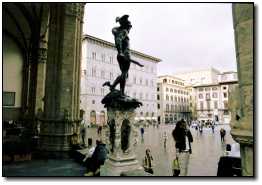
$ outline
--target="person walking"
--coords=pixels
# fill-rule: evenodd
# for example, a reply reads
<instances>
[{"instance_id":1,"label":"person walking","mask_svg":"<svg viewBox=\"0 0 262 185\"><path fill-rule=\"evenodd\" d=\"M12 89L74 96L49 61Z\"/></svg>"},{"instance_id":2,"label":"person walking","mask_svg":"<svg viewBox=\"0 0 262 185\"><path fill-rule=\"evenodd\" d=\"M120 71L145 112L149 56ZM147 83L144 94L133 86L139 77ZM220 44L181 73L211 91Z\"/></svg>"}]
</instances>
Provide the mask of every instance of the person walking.
<instances>
[{"instance_id":1,"label":"person walking","mask_svg":"<svg viewBox=\"0 0 262 185\"><path fill-rule=\"evenodd\" d=\"M164 147L166 150L167 139L167 135L166 130L163 135L164 143Z\"/></svg>"},{"instance_id":2,"label":"person walking","mask_svg":"<svg viewBox=\"0 0 262 185\"><path fill-rule=\"evenodd\" d=\"M179 164L180 168L180 176L187 176L189 159L190 155L192 152L191 143L193 142L193 138L191 133L189 129L187 127L186 123L183 119L179 121L178 121L175 128L172 133L174 139L176 144L175 143L176 151L176 156L178 159Z\"/></svg>"},{"instance_id":3,"label":"person walking","mask_svg":"<svg viewBox=\"0 0 262 185\"><path fill-rule=\"evenodd\" d=\"M226 132L224 128L221 128L220 130L221 142L224 143L225 139Z\"/></svg>"},{"instance_id":4,"label":"person walking","mask_svg":"<svg viewBox=\"0 0 262 185\"><path fill-rule=\"evenodd\" d=\"M146 149L146 154L143 161L143 165L145 172L147 172L151 174L155 173L153 171L153 166L152 161L153 163L153 158L150 152L150 149Z\"/></svg>"},{"instance_id":5,"label":"person walking","mask_svg":"<svg viewBox=\"0 0 262 185\"><path fill-rule=\"evenodd\" d=\"M144 132L144 128L142 127L141 126L140 130L142 141L144 138L143 139Z\"/></svg>"},{"instance_id":6,"label":"person walking","mask_svg":"<svg viewBox=\"0 0 262 185\"><path fill-rule=\"evenodd\" d=\"M214 135L214 132L215 126L213 122L211 125L212 132Z\"/></svg>"},{"instance_id":7,"label":"person walking","mask_svg":"<svg viewBox=\"0 0 262 185\"><path fill-rule=\"evenodd\" d=\"M81 131L82 143L85 148L86 145L85 141L86 133L86 128L84 122L82 125Z\"/></svg>"}]
</instances>

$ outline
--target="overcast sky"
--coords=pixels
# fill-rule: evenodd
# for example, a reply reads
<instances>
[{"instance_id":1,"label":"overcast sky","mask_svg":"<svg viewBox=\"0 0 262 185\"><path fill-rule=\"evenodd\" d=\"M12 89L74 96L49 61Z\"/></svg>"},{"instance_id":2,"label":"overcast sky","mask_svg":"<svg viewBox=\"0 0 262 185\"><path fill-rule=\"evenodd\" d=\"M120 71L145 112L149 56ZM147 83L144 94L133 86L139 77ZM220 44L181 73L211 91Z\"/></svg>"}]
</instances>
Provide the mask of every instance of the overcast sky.
<instances>
[{"instance_id":1,"label":"overcast sky","mask_svg":"<svg viewBox=\"0 0 262 185\"><path fill-rule=\"evenodd\" d=\"M173 74L178 72L189 71L213 67L221 71L227 71L231 70L236 71L236 65L234 41L234 35L232 21L232 15L231 4L215 3L161 3L87 3L85 8L84 29L84 33L112 42L114 42L111 29L119 24L115 23L115 17L127 14L133 26L129 34L131 50L133 49L155 57L159 58L163 61L158 64L158 75L169 74Z\"/></svg>"}]
</instances>

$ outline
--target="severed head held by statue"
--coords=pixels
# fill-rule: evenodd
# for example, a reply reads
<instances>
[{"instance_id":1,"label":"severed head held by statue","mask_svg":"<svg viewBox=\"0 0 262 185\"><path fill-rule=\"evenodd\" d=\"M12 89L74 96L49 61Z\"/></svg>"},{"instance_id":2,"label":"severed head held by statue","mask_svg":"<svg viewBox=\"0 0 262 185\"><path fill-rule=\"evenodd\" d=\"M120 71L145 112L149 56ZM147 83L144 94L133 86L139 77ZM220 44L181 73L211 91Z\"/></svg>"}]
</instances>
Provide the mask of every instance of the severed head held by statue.
<instances>
[{"instance_id":1,"label":"severed head held by statue","mask_svg":"<svg viewBox=\"0 0 262 185\"><path fill-rule=\"evenodd\" d=\"M128 77L128 73L130 66L131 62L141 67L143 67L143 65L136 61L132 60L130 56L129 41L129 35L128 37L129 32L132 27L131 23L128 19L129 15L123 15L122 17L118 17L117 16L116 21L121 25L112 29L113 36L114 34L115 45L117 49L118 54L117 55L117 59L121 72L121 74L116 78L112 84L108 81L103 84L103 86L109 86L111 91L115 90L115 88L119 83L120 85L120 94L121 96L125 96L125 89L126 81Z\"/></svg>"}]
</instances>

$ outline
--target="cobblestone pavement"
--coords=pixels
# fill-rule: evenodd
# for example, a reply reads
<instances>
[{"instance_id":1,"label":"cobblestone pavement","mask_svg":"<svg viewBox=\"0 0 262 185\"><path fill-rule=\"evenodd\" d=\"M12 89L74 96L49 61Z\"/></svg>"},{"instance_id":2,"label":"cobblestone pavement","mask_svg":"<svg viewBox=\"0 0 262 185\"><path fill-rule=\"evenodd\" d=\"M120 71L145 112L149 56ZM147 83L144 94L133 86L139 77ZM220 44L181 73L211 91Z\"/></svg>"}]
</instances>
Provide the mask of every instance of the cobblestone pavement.
<instances>
[{"instance_id":1,"label":"cobblestone pavement","mask_svg":"<svg viewBox=\"0 0 262 185\"><path fill-rule=\"evenodd\" d=\"M219 131L222 126L226 131L225 143L233 144L234 142L230 134L230 129L229 125L223 125L215 127L215 133L213 134L211 128L204 128L202 135L199 134L196 130L191 128L191 130L194 140L192 147L193 151L190 157L188 176L216 176L217 172L217 166L219 158L222 154L225 148L225 144L221 144ZM175 144L172 137L172 131L175 126L173 125L164 125L157 128L150 126L145 128L144 141L142 141L140 134L138 138L138 143L135 149L136 155L142 166L142 160L145 155L146 148L150 148L152 155L154 159L154 175L159 176L172 176L171 162L174 158L175 152ZM87 138L92 137L94 142L98 137L95 128L87 128ZM166 150L164 147L163 135L166 130L168 137ZM93 143L95 146L95 142Z\"/></svg>"}]
</instances>

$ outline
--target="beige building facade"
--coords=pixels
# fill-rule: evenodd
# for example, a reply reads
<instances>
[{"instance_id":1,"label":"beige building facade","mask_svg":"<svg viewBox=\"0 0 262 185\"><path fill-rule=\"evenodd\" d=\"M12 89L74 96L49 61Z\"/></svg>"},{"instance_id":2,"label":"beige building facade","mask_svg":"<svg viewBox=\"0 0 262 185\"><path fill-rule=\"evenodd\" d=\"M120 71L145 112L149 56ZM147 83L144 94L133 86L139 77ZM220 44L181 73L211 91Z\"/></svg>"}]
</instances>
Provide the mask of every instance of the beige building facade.
<instances>
[{"instance_id":1,"label":"beige building facade","mask_svg":"<svg viewBox=\"0 0 262 185\"><path fill-rule=\"evenodd\" d=\"M157 95L158 117L158 123L164 124L173 123L183 118L187 120L191 119L191 113L189 107L189 93L187 88L186 88L184 80L182 80L176 77L169 75L163 75L165 76L160 76L158 77L157 88Z\"/></svg>"}]
</instances>

